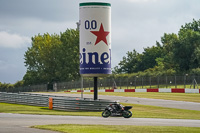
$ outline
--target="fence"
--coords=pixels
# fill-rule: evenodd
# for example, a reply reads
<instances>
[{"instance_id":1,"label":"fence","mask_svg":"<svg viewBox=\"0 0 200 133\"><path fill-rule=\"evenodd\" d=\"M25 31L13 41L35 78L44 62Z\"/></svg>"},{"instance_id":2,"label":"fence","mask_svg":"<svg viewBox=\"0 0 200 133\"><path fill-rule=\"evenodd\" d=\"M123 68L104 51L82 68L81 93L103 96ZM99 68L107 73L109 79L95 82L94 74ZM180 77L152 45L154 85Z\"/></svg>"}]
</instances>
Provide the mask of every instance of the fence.
<instances>
[{"instance_id":1,"label":"fence","mask_svg":"<svg viewBox=\"0 0 200 133\"><path fill-rule=\"evenodd\" d=\"M100 111L104 110L107 105L112 104L117 102L113 101L105 100L98 99L100 100L94 100L87 98L79 99L81 98L71 97L62 96L46 95L35 94L25 93L10 93L0 92L0 102L11 103L21 104L28 105L40 106L45 107L49 107L49 98L53 98L52 99L53 106L52 104L53 109L58 110L67 110L80 111L78 110L85 111Z\"/></svg>"},{"instance_id":2,"label":"fence","mask_svg":"<svg viewBox=\"0 0 200 133\"><path fill-rule=\"evenodd\" d=\"M111 89L115 88L120 89L129 89L150 88L194 88L192 89L198 88L198 83L200 83L200 76L189 75L185 74L187 75L180 76L174 75L176 76L160 76L154 77L148 76L150 77L145 76L125 77L119 77L115 78L113 77L99 78L98 81L98 89ZM48 91L48 87L47 83L42 85L31 85L23 87L6 89L0 88L1 93L2 92L39 92L44 91L42 92ZM81 87L81 79L79 79L79 80L67 82L62 82L54 83L53 87L55 92L56 91L65 91L75 89L80 89ZM94 85L93 86L94 83L93 78L83 78L83 88L86 90L92 90Z\"/></svg>"},{"instance_id":3,"label":"fence","mask_svg":"<svg viewBox=\"0 0 200 133\"><path fill-rule=\"evenodd\" d=\"M95 111L100 111L104 110L107 105L112 104L117 102L112 101L100 100L84 99L85 100L81 99L78 98L76 99L57 98L53 98L53 108L60 110L74 110L74 111L78 110Z\"/></svg>"},{"instance_id":4,"label":"fence","mask_svg":"<svg viewBox=\"0 0 200 133\"><path fill-rule=\"evenodd\" d=\"M198 88L198 84L200 81L200 76L191 76L186 75L182 76L170 76L146 77L141 77L137 76L128 78L130 77L120 78L122 77L116 78L99 78L98 81L98 89L130 89L149 88L195 88L193 89ZM67 90L76 89L80 89L81 85L81 80L77 80L79 81L63 82L54 84L56 89L56 90L60 91ZM83 88L85 89L92 90L93 88L93 84L94 82L92 78L84 78L83 81Z\"/></svg>"},{"instance_id":5,"label":"fence","mask_svg":"<svg viewBox=\"0 0 200 133\"><path fill-rule=\"evenodd\" d=\"M0 87L0 92L10 92L14 93L18 92L16 93L21 92L45 92L49 89L47 89L47 84L42 84L38 85L30 85L21 87L13 88L5 88L1 87L3 88Z\"/></svg>"}]
</instances>

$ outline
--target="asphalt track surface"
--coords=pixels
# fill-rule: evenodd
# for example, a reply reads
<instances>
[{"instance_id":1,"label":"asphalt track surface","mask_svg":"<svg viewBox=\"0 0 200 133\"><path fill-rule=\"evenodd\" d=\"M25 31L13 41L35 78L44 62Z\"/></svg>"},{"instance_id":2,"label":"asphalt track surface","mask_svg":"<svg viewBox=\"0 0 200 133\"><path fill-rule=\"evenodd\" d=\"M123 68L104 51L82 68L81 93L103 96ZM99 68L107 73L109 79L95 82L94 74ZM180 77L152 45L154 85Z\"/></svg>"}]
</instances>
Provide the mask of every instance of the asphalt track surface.
<instances>
[{"instance_id":1,"label":"asphalt track surface","mask_svg":"<svg viewBox=\"0 0 200 133\"><path fill-rule=\"evenodd\" d=\"M56 132L31 128L28 127L36 125L58 124L87 124L108 125L130 125L151 126L175 126L196 127L200 127L200 120L177 119L168 119L146 118L132 118L126 119L122 117L113 117L105 118L99 117L77 116L66 116L44 115L32 115L16 114L4 113L0 113L0 133L11 133L15 132L24 133L35 133L33 132L42 133L56 133ZM99 99L120 100L120 102L123 102L137 104L149 105L165 107L184 109L193 110L200 110L200 103L188 102L179 101L167 100L154 99L142 98L129 97L115 96L107 96L99 95ZM80 97L80 94L58 94L46 93L46 94L70 96L75 97ZM93 95L84 95L86 94L82 95L86 98L93 98Z\"/></svg>"},{"instance_id":2,"label":"asphalt track surface","mask_svg":"<svg viewBox=\"0 0 200 133\"><path fill-rule=\"evenodd\" d=\"M132 97L114 96L103 95L99 95L98 98L101 99L105 99L109 100L120 101L122 103L130 103L134 104L149 105L162 107L175 108L180 109L195 110L200 111L200 103L192 102L178 101L170 100L156 99L144 98ZM81 97L81 94L77 94L63 93L36 93L39 94L46 94L51 95L64 96L77 97ZM83 98L93 98L93 95L87 94L83 94Z\"/></svg>"},{"instance_id":3,"label":"asphalt track surface","mask_svg":"<svg viewBox=\"0 0 200 133\"><path fill-rule=\"evenodd\" d=\"M22 133L35 133L33 132L42 133L55 133L57 132L29 128L30 126L37 125L58 124L85 124L106 125L128 125L157 126L177 126L196 127L200 127L200 120L195 120L175 119L164 119L144 118L131 118L127 119L120 117L112 117L106 118L98 117L78 116L65 116L45 115L36 115L18 114L0 113L0 133L15 133L13 132Z\"/></svg>"}]
</instances>

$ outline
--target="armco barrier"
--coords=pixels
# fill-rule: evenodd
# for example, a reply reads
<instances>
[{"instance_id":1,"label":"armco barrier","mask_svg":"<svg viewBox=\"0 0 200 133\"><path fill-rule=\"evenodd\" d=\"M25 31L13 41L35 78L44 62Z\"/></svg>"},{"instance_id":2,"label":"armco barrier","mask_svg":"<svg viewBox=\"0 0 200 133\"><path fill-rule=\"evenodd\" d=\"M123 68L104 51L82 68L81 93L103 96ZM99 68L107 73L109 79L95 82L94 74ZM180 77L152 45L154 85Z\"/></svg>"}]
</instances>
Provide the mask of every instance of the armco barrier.
<instances>
[{"instance_id":1,"label":"armco barrier","mask_svg":"<svg viewBox=\"0 0 200 133\"><path fill-rule=\"evenodd\" d=\"M172 89L164 88L149 88L145 89L102 89L97 91L100 92L137 92L135 93L140 92L153 92L168 93L200 93L200 89L192 89L184 88L186 89L178 88L170 88ZM64 91L67 92L80 92L82 91L74 90L72 91ZM93 90L83 90L83 92L93 92Z\"/></svg>"},{"instance_id":2,"label":"armco barrier","mask_svg":"<svg viewBox=\"0 0 200 133\"><path fill-rule=\"evenodd\" d=\"M49 109L62 110L66 110L66 111L70 110L77 111L79 110L84 111L100 111L104 110L107 105L111 104L116 103L115 101L103 100L95 100L87 98L83 98L83 99L75 97L60 96L48 95L35 94L25 93L10 93L0 92L0 102L8 103L12 103L28 105L41 106L45 107L49 107Z\"/></svg>"},{"instance_id":3,"label":"armco barrier","mask_svg":"<svg viewBox=\"0 0 200 133\"><path fill-rule=\"evenodd\" d=\"M0 92L0 102L10 103L14 103L28 105L40 106L44 107L48 107L48 97L50 96L46 95L31 94L25 93L10 93Z\"/></svg>"},{"instance_id":4,"label":"armco barrier","mask_svg":"<svg viewBox=\"0 0 200 133\"><path fill-rule=\"evenodd\" d=\"M56 98L58 97L54 98L53 99L53 109L60 110L71 110L76 111L80 110L95 111L100 111L104 110L106 106L110 104L115 103L114 101L99 100L85 99L84 100L82 99L77 98L75 99L58 98Z\"/></svg>"}]
</instances>

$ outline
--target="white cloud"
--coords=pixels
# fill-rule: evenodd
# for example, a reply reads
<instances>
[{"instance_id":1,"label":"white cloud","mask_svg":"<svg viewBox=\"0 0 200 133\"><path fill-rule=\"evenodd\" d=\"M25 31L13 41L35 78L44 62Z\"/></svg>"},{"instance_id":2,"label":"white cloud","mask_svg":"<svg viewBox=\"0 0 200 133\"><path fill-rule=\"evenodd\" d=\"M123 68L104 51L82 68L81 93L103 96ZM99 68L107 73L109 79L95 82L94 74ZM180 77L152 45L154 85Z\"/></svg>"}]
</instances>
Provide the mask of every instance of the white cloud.
<instances>
[{"instance_id":1,"label":"white cloud","mask_svg":"<svg viewBox=\"0 0 200 133\"><path fill-rule=\"evenodd\" d=\"M0 47L9 48L19 48L27 46L27 43L31 43L31 39L29 37L23 36L16 34L12 34L5 31L0 31Z\"/></svg>"}]
</instances>

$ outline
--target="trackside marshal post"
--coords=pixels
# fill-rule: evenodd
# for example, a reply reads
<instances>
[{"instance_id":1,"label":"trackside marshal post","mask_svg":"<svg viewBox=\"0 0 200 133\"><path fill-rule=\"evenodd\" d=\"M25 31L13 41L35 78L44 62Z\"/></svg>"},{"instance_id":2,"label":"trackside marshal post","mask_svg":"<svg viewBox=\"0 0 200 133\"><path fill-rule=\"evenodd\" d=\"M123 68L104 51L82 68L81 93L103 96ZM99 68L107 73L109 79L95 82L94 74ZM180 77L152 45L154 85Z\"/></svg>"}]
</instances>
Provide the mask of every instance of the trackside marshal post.
<instances>
[{"instance_id":1,"label":"trackside marshal post","mask_svg":"<svg viewBox=\"0 0 200 133\"><path fill-rule=\"evenodd\" d=\"M112 73L111 72L111 4L109 3L93 2L88 2L84 3L80 3L79 7L79 11L80 39L80 72L81 76L88 77L94 77L94 100L98 99L97 96L98 92L97 87L97 77L107 76Z\"/></svg>"}]
</instances>

